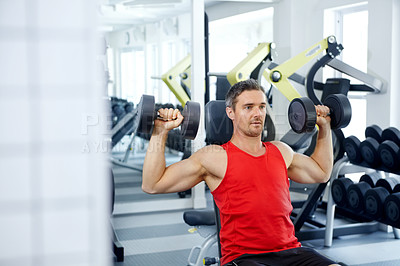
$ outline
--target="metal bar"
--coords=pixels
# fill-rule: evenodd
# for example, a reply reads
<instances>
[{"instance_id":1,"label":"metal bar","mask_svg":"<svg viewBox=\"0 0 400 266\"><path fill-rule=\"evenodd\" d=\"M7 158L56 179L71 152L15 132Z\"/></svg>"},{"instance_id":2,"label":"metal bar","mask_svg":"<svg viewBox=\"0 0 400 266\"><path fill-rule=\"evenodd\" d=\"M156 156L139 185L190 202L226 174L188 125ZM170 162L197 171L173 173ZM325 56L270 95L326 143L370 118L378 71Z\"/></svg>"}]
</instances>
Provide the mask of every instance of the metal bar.
<instances>
[{"instance_id":1,"label":"metal bar","mask_svg":"<svg viewBox=\"0 0 400 266\"><path fill-rule=\"evenodd\" d=\"M295 228L295 231L299 231L304 224L305 221L307 220L315 206L318 200L327 186L327 183L321 183L315 188L313 190L308 197L305 203L302 207L296 218L293 223Z\"/></svg>"},{"instance_id":2,"label":"metal bar","mask_svg":"<svg viewBox=\"0 0 400 266\"><path fill-rule=\"evenodd\" d=\"M129 158L129 156L131 152L133 144L136 134L136 129L131 135L131 139L129 144L126 149L123 161L124 163L128 163L127 162Z\"/></svg>"},{"instance_id":3,"label":"metal bar","mask_svg":"<svg viewBox=\"0 0 400 266\"><path fill-rule=\"evenodd\" d=\"M334 225L334 218L335 208L336 204L334 203L333 198L331 193L331 189L329 189L328 190L328 199L326 216L327 216L326 222L325 239L324 245L328 247L330 247L332 244ZM329 188L330 188L332 183L338 176L343 166L349 162L349 159L345 156L339 160L334 164L329 183Z\"/></svg>"},{"instance_id":4,"label":"metal bar","mask_svg":"<svg viewBox=\"0 0 400 266\"><path fill-rule=\"evenodd\" d=\"M327 65L339 71L359 80L363 82L373 89L374 93L379 93L381 92L383 87L383 83L382 81L355 68L337 59L332 59Z\"/></svg>"},{"instance_id":5,"label":"metal bar","mask_svg":"<svg viewBox=\"0 0 400 266\"><path fill-rule=\"evenodd\" d=\"M333 228L333 237L337 237L341 236L359 234L363 234L375 232L379 230L379 222L372 222L368 223L359 223L340 226ZM301 241L317 239L323 239L325 234L326 228L320 228L318 229L312 229L303 231L299 231L295 234L297 238Z\"/></svg>"}]
</instances>

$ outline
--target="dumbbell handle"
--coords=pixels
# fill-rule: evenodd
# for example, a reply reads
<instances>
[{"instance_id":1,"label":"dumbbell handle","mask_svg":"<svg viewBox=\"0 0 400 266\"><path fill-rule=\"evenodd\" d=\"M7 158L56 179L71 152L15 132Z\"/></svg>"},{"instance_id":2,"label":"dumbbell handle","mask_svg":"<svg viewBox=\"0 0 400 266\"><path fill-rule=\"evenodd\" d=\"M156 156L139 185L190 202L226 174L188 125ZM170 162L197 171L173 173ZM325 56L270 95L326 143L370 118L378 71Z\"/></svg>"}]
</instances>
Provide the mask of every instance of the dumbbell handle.
<instances>
[{"instance_id":1,"label":"dumbbell handle","mask_svg":"<svg viewBox=\"0 0 400 266\"><path fill-rule=\"evenodd\" d=\"M177 117L173 119L169 120L166 120L162 117L160 115L157 109L156 111L155 109L154 120L170 121L178 120L177 119Z\"/></svg>"}]
</instances>

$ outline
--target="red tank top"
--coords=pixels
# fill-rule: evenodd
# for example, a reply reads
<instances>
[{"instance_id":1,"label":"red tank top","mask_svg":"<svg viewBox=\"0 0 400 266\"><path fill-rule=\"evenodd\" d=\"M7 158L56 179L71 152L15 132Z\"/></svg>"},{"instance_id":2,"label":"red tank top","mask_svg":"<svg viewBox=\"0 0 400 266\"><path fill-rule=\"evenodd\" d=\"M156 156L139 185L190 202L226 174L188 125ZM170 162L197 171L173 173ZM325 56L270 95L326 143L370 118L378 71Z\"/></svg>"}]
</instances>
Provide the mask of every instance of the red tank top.
<instances>
[{"instance_id":1,"label":"red tank top","mask_svg":"<svg viewBox=\"0 0 400 266\"><path fill-rule=\"evenodd\" d=\"M227 263L244 254L255 254L280 251L301 246L294 234L294 226L290 219L292 208L289 191L289 182L285 162L278 148L270 143L263 143L266 149L265 154L255 157L241 150L230 141L222 146L226 151L228 160L226 173L220 184L212 193L220 212L221 227L220 234L222 257L221 261L222 265Z\"/></svg>"}]
</instances>

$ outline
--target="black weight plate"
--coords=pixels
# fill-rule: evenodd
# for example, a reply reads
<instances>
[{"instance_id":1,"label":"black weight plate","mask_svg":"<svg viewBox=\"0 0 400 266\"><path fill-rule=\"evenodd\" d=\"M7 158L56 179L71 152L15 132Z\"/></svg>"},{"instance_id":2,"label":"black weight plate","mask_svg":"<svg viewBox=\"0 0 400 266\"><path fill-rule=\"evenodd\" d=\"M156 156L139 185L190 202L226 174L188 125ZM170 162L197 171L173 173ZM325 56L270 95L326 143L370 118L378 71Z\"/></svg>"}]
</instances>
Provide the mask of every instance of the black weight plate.
<instances>
[{"instance_id":1,"label":"black weight plate","mask_svg":"<svg viewBox=\"0 0 400 266\"><path fill-rule=\"evenodd\" d=\"M137 131L141 133L145 133L150 134L152 131L154 122L155 114L155 101L154 96L148 95L142 95L142 96L137 108L137 113L136 117L138 126Z\"/></svg>"},{"instance_id":2,"label":"black weight plate","mask_svg":"<svg viewBox=\"0 0 400 266\"><path fill-rule=\"evenodd\" d=\"M187 101L189 102L186 102L185 106L182 112L182 115L184 118L182 122L181 129L181 133L183 137L189 139L194 140L197 134L198 129L200 121L200 113L201 111L200 104L196 102L191 101Z\"/></svg>"},{"instance_id":3,"label":"black weight plate","mask_svg":"<svg viewBox=\"0 0 400 266\"><path fill-rule=\"evenodd\" d=\"M384 211L384 202L389 193L387 190L381 187L377 187L368 190L365 195L365 212L374 219L378 219L383 217Z\"/></svg>"},{"instance_id":4,"label":"black weight plate","mask_svg":"<svg viewBox=\"0 0 400 266\"><path fill-rule=\"evenodd\" d=\"M400 192L400 183L398 184L396 184L393 190L393 194L394 193Z\"/></svg>"},{"instance_id":5,"label":"black weight plate","mask_svg":"<svg viewBox=\"0 0 400 266\"><path fill-rule=\"evenodd\" d=\"M331 122L331 128L334 129L343 128L347 126L350 122L352 114L351 104L350 104L349 100L346 95L340 94L333 94L326 97L323 104L330 108L331 112L330 114Z\"/></svg>"},{"instance_id":6,"label":"black weight plate","mask_svg":"<svg viewBox=\"0 0 400 266\"><path fill-rule=\"evenodd\" d=\"M380 165L380 160L378 152L379 144L375 139L371 138L367 138L367 139L360 143L360 149L363 160L370 166L375 167Z\"/></svg>"},{"instance_id":7,"label":"black weight plate","mask_svg":"<svg viewBox=\"0 0 400 266\"><path fill-rule=\"evenodd\" d=\"M400 166L400 150L398 145L394 142L390 140L386 140L380 144L379 147L378 152L382 163L392 171L396 171Z\"/></svg>"},{"instance_id":8,"label":"black weight plate","mask_svg":"<svg viewBox=\"0 0 400 266\"><path fill-rule=\"evenodd\" d=\"M400 132L397 128L393 127L390 127L383 130L382 135L382 140L390 140L394 142L398 145L400 146Z\"/></svg>"},{"instance_id":9,"label":"black weight plate","mask_svg":"<svg viewBox=\"0 0 400 266\"><path fill-rule=\"evenodd\" d=\"M361 176L359 182L364 182L368 183L371 187L375 187L378 180L382 178L381 177L380 173L376 172L371 173L365 174Z\"/></svg>"},{"instance_id":10,"label":"black weight plate","mask_svg":"<svg viewBox=\"0 0 400 266\"><path fill-rule=\"evenodd\" d=\"M316 122L317 117L314 103L310 99L306 97L302 97L300 98L295 98L289 105L288 111L288 115L289 123L291 127L296 133L311 132L314 130Z\"/></svg>"},{"instance_id":11,"label":"black weight plate","mask_svg":"<svg viewBox=\"0 0 400 266\"><path fill-rule=\"evenodd\" d=\"M367 183L365 182L360 182L356 184L352 184L348 187L347 191L348 207L354 211L356 213L362 213L364 210L364 197L365 193L372 187Z\"/></svg>"},{"instance_id":12,"label":"black weight plate","mask_svg":"<svg viewBox=\"0 0 400 266\"><path fill-rule=\"evenodd\" d=\"M385 201L384 203L385 215L387 220L393 223L396 227L400 227L400 192L387 196Z\"/></svg>"},{"instance_id":13,"label":"black weight plate","mask_svg":"<svg viewBox=\"0 0 400 266\"><path fill-rule=\"evenodd\" d=\"M343 142L344 149L348 157L351 162L358 163L362 162L363 159L361 153L360 146L361 142L360 141L357 137L353 136L348 136Z\"/></svg>"},{"instance_id":14,"label":"black weight plate","mask_svg":"<svg viewBox=\"0 0 400 266\"><path fill-rule=\"evenodd\" d=\"M332 193L333 199L338 206L343 207L347 205L347 190L350 185L354 183L351 179L343 177L344 178L339 178L334 180L332 183Z\"/></svg>"},{"instance_id":15,"label":"black weight plate","mask_svg":"<svg viewBox=\"0 0 400 266\"><path fill-rule=\"evenodd\" d=\"M368 126L365 131L365 138L366 138L370 137L376 139L380 144L382 141L382 129L377 125L370 125L372 126Z\"/></svg>"},{"instance_id":16,"label":"black weight plate","mask_svg":"<svg viewBox=\"0 0 400 266\"><path fill-rule=\"evenodd\" d=\"M393 193L393 189L394 190L396 185L400 183L400 182L399 178L393 177L390 177L386 178L382 178L377 181L376 186L377 187L382 187L386 189L389 193Z\"/></svg>"}]
</instances>

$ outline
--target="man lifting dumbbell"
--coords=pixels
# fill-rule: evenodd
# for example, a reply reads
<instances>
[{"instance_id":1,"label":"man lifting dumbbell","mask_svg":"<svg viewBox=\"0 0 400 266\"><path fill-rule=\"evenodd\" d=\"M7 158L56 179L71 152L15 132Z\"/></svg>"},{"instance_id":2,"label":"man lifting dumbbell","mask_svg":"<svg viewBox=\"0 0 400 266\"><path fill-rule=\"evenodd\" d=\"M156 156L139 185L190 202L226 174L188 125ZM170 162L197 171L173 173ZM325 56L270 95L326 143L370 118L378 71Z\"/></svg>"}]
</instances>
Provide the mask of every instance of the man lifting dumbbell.
<instances>
[{"instance_id":1,"label":"man lifting dumbbell","mask_svg":"<svg viewBox=\"0 0 400 266\"><path fill-rule=\"evenodd\" d=\"M294 234L294 227L290 219L292 208L289 191L288 177L297 182L304 183L319 183L328 181L333 167L333 151L329 112L329 108L325 106L314 106L317 115L316 122L319 128L316 146L314 152L310 157L296 153L287 145L278 141L263 143L261 139L266 113L267 103L264 90L255 80L247 80L238 83L231 87L226 96L226 113L232 121L234 130L231 140L223 145L209 145L197 151L189 158L166 167L164 153L166 139L168 131L178 126L183 118L178 110L160 110L159 112L165 121L155 120L153 132L146 155L143 167L143 180L142 189L148 193L169 193L187 190L202 181L206 182L220 211L221 226L220 237L222 256L221 261L222 265L294 265L332 265L336 263L311 249L301 246Z\"/></svg>"}]
</instances>

